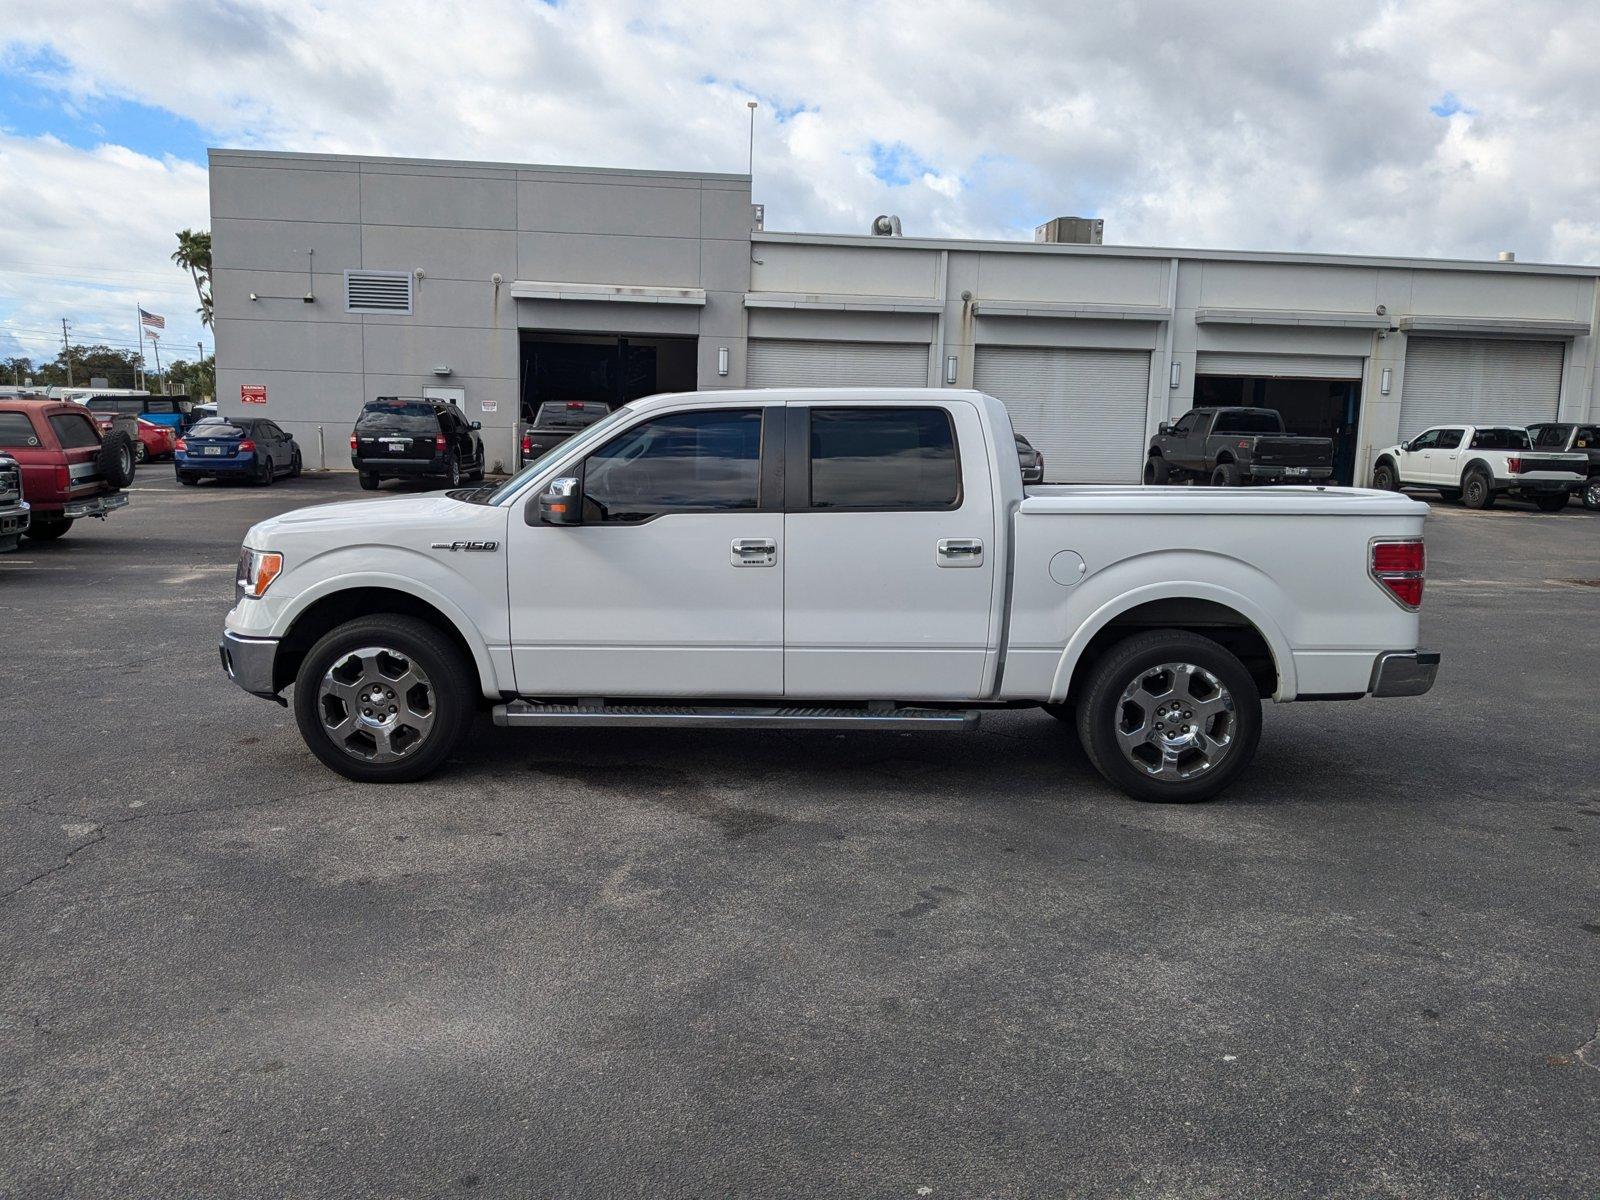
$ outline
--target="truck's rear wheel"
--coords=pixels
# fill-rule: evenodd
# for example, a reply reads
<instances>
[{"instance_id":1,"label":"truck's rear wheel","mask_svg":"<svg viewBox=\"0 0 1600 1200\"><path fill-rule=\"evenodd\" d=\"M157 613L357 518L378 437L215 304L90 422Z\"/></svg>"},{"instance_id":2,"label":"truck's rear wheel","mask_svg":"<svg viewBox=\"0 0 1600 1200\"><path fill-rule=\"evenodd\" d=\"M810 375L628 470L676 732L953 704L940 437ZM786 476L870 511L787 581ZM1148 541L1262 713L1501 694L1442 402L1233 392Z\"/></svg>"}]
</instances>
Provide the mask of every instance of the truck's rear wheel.
<instances>
[{"instance_id":1,"label":"truck's rear wheel","mask_svg":"<svg viewBox=\"0 0 1600 1200\"><path fill-rule=\"evenodd\" d=\"M1108 781L1135 799L1157 802L1193 802L1211 799L1249 765L1257 747L1261 725L1260 698L1253 678L1237 657L1213 640L1181 630L1157 630L1133 636L1111 648L1092 668L1077 707L1078 733L1090 761Z\"/></svg>"},{"instance_id":2,"label":"truck's rear wheel","mask_svg":"<svg viewBox=\"0 0 1600 1200\"><path fill-rule=\"evenodd\" d=\"M1242 486L1243 476L1237 464L1230 462L1218 464L1211 474L1211 485L1215 487L1237 487Z\"/></svg>"},{"instance_id":3,"label":"truck's rear wheel","mask_svg":"<svg viewBox=\"0 0 1600 1200\"><path fill-rule=\"evenodd\" d=\"M1170 476L1170 468L1166 460L1161 455L1152 455L1147 461L1144 470L1143 481L1146 485L1159 486L1168 484Z\"/></svg>"},{"instance_id":4,"label":"truck's rear wheel","mask_svg":"<svg viewBox=\"0 0 1600 1200\"><path fill-rule=\"evenodd\" d=\"M459 649L434 627L414 618L384 614L353 620L326 633L307 654L296 677L294 712L305 743L323 763L342 776L364 782L408 782L427 776L444 762L465 732L476 707L472 670Z\"/></svg>"},{"instance_id":5,"label":"truck's rear wheel","mask_svg":"<svg viewBox=\"0 0 1600 1200\"><path fill-rule=\"evenodd\" d=\"M378 489L380 482L380 477L376 472L361 471L357 473L359 485L362 490L374 490Z\"/></svg>"},{"instance_id":6,"label":"truck's rear wheel","mask_svg":"<svg viewBox=\"0 0 1600 1200\"><path fill-rule=\"evenodd\" d=\"M73 524L73 518L42 518L35 516L24 536L35 542L55 541L65 535Z\"/></svg>"},{"instance_id":7,"label":"truck's rear wheel","mask_svg":"<svg viewBox=\"0 0 1600 1200\"><path fill-rule=\"evenodd\" d=\"M1467 472L1462 485L1462 499L1467 508L1480 510L1492 507L1495 499L1491 477L1482 468L1476 468Z\"/></svg>"}]
</instances>

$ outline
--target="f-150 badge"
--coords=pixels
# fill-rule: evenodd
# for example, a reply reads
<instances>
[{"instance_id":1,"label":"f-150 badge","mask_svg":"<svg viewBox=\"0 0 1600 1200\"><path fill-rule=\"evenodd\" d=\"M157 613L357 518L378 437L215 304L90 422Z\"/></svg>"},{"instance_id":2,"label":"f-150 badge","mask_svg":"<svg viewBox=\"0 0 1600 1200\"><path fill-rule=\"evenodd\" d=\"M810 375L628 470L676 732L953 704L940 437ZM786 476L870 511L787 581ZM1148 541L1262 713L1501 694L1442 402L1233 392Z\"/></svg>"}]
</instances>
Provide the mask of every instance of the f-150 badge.
<instances>
[{"instance_id":1,"label":"f-150 badge","mask_svg":"<svg viewBox=\"0 0 1600 1200\"><path fill-rule=\"evenodd\" d=\"M480 552L493 552L497 551L499 543L493 540L484 541L468 540L448 542L431 542L431 548L453 551Z\"/></svg>"}]
</instances>

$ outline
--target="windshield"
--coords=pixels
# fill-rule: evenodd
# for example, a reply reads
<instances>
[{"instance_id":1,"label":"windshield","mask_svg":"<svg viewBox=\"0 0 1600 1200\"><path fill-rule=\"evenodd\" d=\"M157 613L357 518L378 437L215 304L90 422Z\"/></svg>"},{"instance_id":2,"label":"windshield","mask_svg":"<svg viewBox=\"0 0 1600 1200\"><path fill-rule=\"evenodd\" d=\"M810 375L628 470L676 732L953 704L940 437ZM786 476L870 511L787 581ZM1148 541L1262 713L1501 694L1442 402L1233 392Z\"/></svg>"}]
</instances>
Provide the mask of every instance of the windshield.
<instances>
[{"instance_id":1,"label":"windshield","mask_svg":"<svg viewBox=\"0 0 1600 1200\"><path fill-rule=\"evenodd\" d=\"M402 433L410 435L437 433L440 425L434 409L429 403L411 401L380 401L367 404L356 423L355 429L362 434L385 433Z\"/></svg>"},{"instance_id":2,"label":"windshield","mask_svg":"<svg viewBox=\"0 0 1600 1200\"><path fill-rule=\"evenodd\" d=\"M633 415L632 410L626 405L614 410L608 415L578 434L553 448L525 465L520 471L483 496L481 502L488 504L503 503L555 456L567 454L575 449L586 449L608 434L609 430L621 421Z\"/></svg>"}]
</instances>

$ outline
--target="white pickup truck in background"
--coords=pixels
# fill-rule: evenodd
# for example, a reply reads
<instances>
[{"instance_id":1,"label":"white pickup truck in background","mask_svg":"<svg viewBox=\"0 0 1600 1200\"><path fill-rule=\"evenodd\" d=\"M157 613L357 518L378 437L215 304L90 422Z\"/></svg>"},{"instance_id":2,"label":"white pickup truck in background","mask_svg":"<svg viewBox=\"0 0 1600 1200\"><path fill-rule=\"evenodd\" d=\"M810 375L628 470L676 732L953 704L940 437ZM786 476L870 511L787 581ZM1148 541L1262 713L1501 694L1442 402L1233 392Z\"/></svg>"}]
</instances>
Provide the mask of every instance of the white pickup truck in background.
<instances>
[{"instance_id":1,"label":"white pickup truck in background","mask_svg":"<svg viewBox=\"0 0 1600 1200\"><path fill-rule=\"evenodd\" d=\"M1195 490L1081 486L1023 487L1011 422L1001 402L981 393L940 388L694 392L638 400L577 434L500 486L302 508L250 529L220 652L229 675L249 692L274 698L292 685L295 716L308 746L326 765L355 780L411 781L440 766L480 707L506 726L812 727L906 730L972 727L985 709L1037 706L1074 726L1093 764L1115 785L1141 800L1200 800L1215 794L1249 764L1260 734L1261 702L1423 694L1432 685L1439 655L1417 649L1426 505L1379 491L1313 487Z\"/></svg>"},{"instance_id":2,"label":"white pickup truck in background","mask_svg":"<svg viewBox=\"0 0 1600 1200\"><path fill-rule=\"evenodd\" d=\"M1499 494L1512 494L1528 500L1543 512L1557 512L1566 506L1572 493L1585 485L1589 461L1585 453L1533 448L1527 430L1519 427L1453 425L1430 428L1401 444L1379 451L1374 462L1373 486L1392 491L1412 487L1435 489L1446 499L1462 501L1470 509L1490 508Z\"/></svg>"}]
</instances>

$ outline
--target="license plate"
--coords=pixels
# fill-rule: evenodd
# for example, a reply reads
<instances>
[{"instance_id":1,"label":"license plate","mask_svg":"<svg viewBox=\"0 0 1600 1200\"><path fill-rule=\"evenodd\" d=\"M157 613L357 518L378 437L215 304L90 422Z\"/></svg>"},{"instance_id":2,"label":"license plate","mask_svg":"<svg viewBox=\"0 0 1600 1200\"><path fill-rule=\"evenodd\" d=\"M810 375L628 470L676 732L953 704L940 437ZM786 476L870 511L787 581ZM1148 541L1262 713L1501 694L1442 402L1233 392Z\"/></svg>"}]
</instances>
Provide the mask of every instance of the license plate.
<instances>
[{"instance_id":1,"label":"license plate","mask_svg":"<svg viewBox=\"0 0 1600 1200\"><path fill-rule=\"evenodd\" d=\"M204 447L202 452L206 455L211 456L219 456L223 453L223 449L220 447Z\"/></svg>"},{"instance_id":2,"label":"license plate","mask_svg":"<svg viewBox=\"0 0 1600 1200\"><path fill-rule=\"evenodd\" d=\"M1303 476L1309 474L1309 468L1301 467L1291 467L1286 469L1286 474Z\"/></svg>"},{"instance_id":3,"label":"license plate","mask_svg":"<svg viewBox=\"0 0 1600 1200\"><path fill-rule=\"evenodd\" d=\"M390 443L386 446L390 453L401 454L406 453L409 448L409 444L398 444Z\"/></svg>"}]
</instances>

